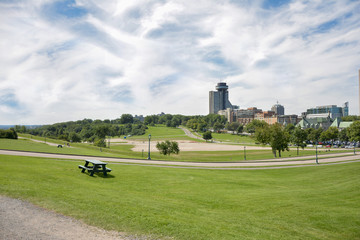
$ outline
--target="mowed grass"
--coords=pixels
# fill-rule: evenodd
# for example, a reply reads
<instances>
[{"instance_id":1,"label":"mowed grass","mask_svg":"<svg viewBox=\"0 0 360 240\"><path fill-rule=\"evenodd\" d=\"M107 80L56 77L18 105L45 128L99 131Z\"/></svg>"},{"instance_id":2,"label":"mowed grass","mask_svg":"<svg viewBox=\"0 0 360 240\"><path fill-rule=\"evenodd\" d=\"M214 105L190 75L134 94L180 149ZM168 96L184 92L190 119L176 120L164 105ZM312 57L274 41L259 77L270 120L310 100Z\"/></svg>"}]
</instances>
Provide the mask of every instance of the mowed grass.
<instances>
[{"instance_id":1,"label":"mowed grass","mask_svg":"<svg viewBox=\"0 0 360 240\"><path fill-rule=\"evenodd\" d=\"M238 151L204 151L182 152L177 155L165 156L161 155L156 152L152 154L152 159L166 160L171 161L201 162L230 162L245 161L245 155L246 155L246 161L255 160L274 159L274 161L280 161L284 158L295 157L303 157L307 156L315 159L316 150L300 150L298 156L296 150L292 149L289 151L282 152L281 158L277 157L275 158L271 150L246 150L246 153L242 150ZM318 151L318 157L322 158L329 154L339 153L343 153L345 154L350 151L333 150L330 152Z\"/></svg>"},{"instance_id":2,"label":"mowed grass","mask_svg":"<svg viewBox=\"0 0 360 240\"><path fill-rule=\"evenodd\" d=\"M220 142L229 143L236 143L244 145L255 145L255 141L252 137L244 135L239 135L224 133L212 133L213 140Z\"/></svg>"},{"instance_id":3,"label":"mowed grass","mask_svg":"<svg viewBox=\"0 0 360 240\"><path fill-rule=\"evenodd\" d=\"M147 159L148 154L146 148L144 152L136 152L132 151L133 145L123 144L113 144L108 148L103 148L101 149L90 144L84 143L75 143L71 144L72 148L67 147L59 148L47 144L43 142L35 142L28 139L20 139L16 140L10 139L0 139L0 149L4 149L26 151L61 154L93 156L126 158L143 159ZM197 162L229 162L244 161L245 152L243 150L235 151L195 151L187 152L180 149L180 153L178 155L174 154L167 156L162 155L157 151L150 152L152 160L180 161ZM281 160L281 158L274 158L273 154L271 150L246 150L246 160L251 160L272 159ZM299 150L299 156L294 148L289 151L282 152L282 158L287 157L305 156L314 157L315 153L315 150ZM318 153L321 157L326 155L326 154L351 152L354 150L343 151L345 150L332 150L329 152L325 152L325 150L319 150ZM155 145L155 141L151 143Z\"/></svg>"},{"instance_id":4,"label":"mowed grass","mask_svg":"<svg viewBox=\"0 0 360 240\"><path fill-rule=\"evenodd\" d=\"M86 223L107 229L125 232L132 234L150 235L155 238L171 237L175 239L328 239L360 239L360 163L283 169L255 170L229 170L231 171L163 168L108 164L113 170L109 178L103 178L100 174L93 177L81 173L77 166L81 162L1 155L0 160L2 173L0 177L0 194L31 201L35 204L82 220Z\"/></svg>"},{"instance_id":5,"label":"mowed grass","mask_svg":"<svg viewBox=\"0 0 360 240\"><path fill-rule=\"evenodd\" d=\"M141 153L131 151L132 145L126 145L124 144L115 146L111 146L111 148L102 148L96 147L91 144L85 143L72 143L71 147L67 147L59 148L56 146L49 145L44 142L35 142L29 139L16 139L18 140L10 139L0 139L0 149L13 150L25 151L40 152L60 154L79 155L98 156L109 157L132 158L137 158L141 157Z\"/></svg>"},{"instance_id":6,"label":"mowed grass","mask_svg":"<svg viewBox=\"0 0 360 240\"><path fill-rule=\"evenodd\" d=\"M189 140L193 141L194 139L187 136L186 135L183 130L178 128L166 127L162 125L157 125L155 126L149 126L144 135L127 137L127 139L134 140L140 140L147 141L148 139L148 135L151 134L151 140Z\"/></svg>"}]
</instances>

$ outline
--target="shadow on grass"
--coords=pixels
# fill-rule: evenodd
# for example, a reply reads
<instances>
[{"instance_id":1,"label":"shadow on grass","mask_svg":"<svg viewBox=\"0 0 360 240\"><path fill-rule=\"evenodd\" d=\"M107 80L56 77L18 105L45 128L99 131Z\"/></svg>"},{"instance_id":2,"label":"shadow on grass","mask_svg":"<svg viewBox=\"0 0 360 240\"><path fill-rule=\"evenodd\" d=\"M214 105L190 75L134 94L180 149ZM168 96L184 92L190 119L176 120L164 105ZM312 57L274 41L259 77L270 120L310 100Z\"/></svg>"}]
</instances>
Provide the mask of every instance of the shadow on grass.
<instances>
[{"instance_id":1,"label":"shadow on grass","mask_svg":"<svg viewBox=\"0 0 360 240\"><path fill-rule=\"evenodd\" d=\"M83 172L85 173L80 172L80 173L88 175L90 177L94 177L107 178L115 178L115 176L111 174L103 175L105 174L98 172L100 173L94 173L93 176L90 175L90 173Z\"/></svg>"}]
</instances>

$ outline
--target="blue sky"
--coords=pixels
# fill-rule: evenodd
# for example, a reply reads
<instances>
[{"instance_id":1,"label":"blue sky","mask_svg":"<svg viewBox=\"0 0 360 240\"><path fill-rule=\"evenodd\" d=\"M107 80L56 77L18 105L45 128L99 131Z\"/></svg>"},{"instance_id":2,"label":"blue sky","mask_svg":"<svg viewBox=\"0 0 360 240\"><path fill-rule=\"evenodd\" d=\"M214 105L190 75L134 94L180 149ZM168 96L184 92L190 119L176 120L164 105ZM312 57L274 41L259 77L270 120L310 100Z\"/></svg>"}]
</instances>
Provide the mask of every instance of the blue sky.
<instances>
[{"instance_id":1,"label":"blue sky","mask_svg":"<svg viewBox=\"0 0 360 240\"><path fill-rule=\"evenodd\" d=\"M323 105L341 105L348 100L351 115L359 115L358 74L360 67L360 0L319 0L315 1L295 0L221 0L217 1L203 0L163 0L159 1L143 0L123 1L101 0L69 0L65 1L45 0L0 1L0 124L44 124L88 118L97 119L115 119L126 113L148 115L162 112L189 115L208 114L208 92L215 89L216 82L225 81L229 86L230 101L241 108L257 107L268 111L277 101L284 106L286 114L300 114L308 108Z\"/></svg>"}]
</instances>

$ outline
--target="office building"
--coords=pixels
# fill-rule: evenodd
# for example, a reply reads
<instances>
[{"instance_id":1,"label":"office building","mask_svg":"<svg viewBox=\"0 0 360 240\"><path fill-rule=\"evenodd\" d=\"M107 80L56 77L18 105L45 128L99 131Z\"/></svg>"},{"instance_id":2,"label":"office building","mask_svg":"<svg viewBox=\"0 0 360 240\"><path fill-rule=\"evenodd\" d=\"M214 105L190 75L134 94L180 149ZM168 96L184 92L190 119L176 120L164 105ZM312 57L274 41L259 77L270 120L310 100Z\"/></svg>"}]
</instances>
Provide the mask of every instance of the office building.
<instances>
[{"instance_id":1,"label":"office building","mask_svg":"<svg viewBox=\"0 0 360 240\"><path fill-rule=\"evenodd\" d=\"M329 117L332 119L338 118L339 117L348 116L349 112L349 105L347 101L346 103L344 103L343 107L337 107L336 105L318 106L315 108L313 108L307 109L306 113L302 115L308 119L315 118L325 118Z\"/></svg>"},{"instance_id":2,"label":"office building","mask_svg":"<svg viewBox=\"0 0 360 240\"><path fill-rule=\"evenodd\" d=\"M273 105L271 109L271 111L275 112L276 115L285 115L284 107L277 102L277 104Z\"/></svg>"},{"instance_id":3,"label":"office building","mask_svg":"<svg viewBox=\"0 0 360 240\"><path fill-rule=\"evenodd\" d=\"M209 94L209 113L212 114L216 114L221 110L226 110L227 108L234 109L233 105L230 103L229 98L228 87L226 83L221 82L217 84L216 89L218 91L210 91Z\"/></svg>"}]
</instances>

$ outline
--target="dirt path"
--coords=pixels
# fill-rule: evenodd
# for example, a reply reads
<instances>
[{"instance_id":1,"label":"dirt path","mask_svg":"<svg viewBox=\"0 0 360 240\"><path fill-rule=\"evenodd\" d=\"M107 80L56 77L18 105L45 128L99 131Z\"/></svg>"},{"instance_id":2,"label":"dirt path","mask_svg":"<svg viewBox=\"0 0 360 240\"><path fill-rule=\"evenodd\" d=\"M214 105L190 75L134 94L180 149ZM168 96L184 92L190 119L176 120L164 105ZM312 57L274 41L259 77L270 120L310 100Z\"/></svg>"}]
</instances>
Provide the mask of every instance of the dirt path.
<instances>
[{"instance_id":1,"label":"dirt path","mask_svg":"<svg viewBox=\"0 0 360 240\"><path fill-rule=\"evenodd\" d=\"M27 202L2 196L0 196L0 239L10 239L15 240L19 239L34 240L95 240L99 239L118 240L123 240L140 239L135 237L128 237L123 233L112 231L106 231L97 227L89 226L79 221L72 218L37 207Z\"/></svg>"}]
</instances>

